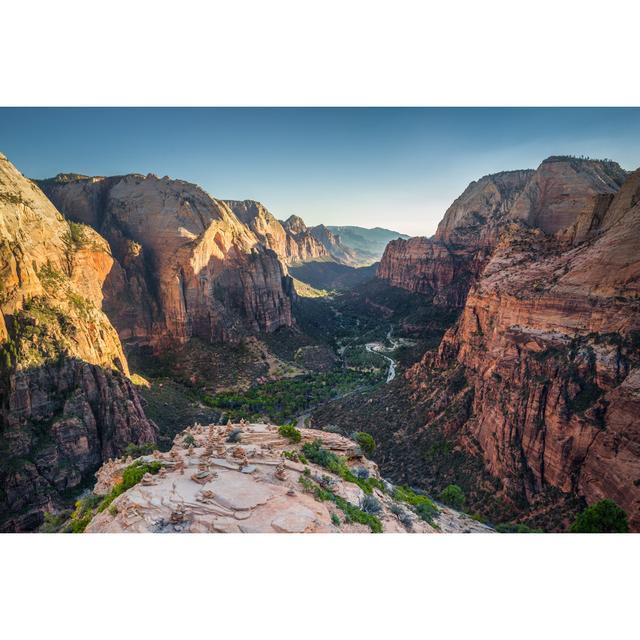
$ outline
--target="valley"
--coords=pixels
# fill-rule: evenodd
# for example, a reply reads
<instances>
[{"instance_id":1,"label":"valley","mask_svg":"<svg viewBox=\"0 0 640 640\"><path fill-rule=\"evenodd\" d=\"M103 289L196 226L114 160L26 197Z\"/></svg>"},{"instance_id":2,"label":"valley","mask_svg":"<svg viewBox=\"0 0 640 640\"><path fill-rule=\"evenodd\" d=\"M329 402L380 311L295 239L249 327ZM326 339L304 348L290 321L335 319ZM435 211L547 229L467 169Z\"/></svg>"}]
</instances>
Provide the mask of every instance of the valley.
<instances>
[{"instance_id":1,"label":"valley","mask_svg":"<svg viewBox=\"0 0 640 640\"><path fill-rule=\"evenodd\" d=\"M465 527L509 531L566 531L588 506L612 499L635 531L640 525L640 432L636 417L640 404L640 270L637 225L640 208L639 172L627 173L614 162L554 156L534 170L501 172L474 180L446 212L434 238L410 238L388 230L306 225L297 215L280 221L257 201L219 200L192 183L154 175L96 176L62 174L47 180L29 181L2 156L0 191L2 387L0 523L8 531L69 528L73 503L93 495L94 474L127 464L194 466L191 454L179 463L184 438L204 449L201 473L231 464L232 449L208 451L238 428L256 443L277 427L303 433L309 447L315 430L323 440L334 438L339 449L367 442L347 456L350 465L366 454L385 480L437 506L468 513ZM75 514L90 530L126 526L127 518L99 516L93 506ZM340 502L310 485L307 493ZM385 502L391 530L395 505ZM323 527L340 516L323 512Z\"/></svg>"}]
</instances>

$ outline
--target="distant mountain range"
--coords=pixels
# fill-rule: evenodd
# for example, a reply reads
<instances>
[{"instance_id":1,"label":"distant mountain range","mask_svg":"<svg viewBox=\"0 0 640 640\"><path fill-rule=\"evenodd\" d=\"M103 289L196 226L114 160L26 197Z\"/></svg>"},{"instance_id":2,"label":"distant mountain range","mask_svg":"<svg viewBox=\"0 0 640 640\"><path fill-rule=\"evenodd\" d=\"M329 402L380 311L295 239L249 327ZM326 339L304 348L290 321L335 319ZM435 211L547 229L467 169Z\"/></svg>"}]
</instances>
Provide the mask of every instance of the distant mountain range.
<instances>
[{"instance_id":1,"label":"distant mountain range","mask_svg":"<svg viewBox=\"0 0 640 640\"><path fill-rule=\"evenodd\" d=\"M361 266L366 266L380 260L384 252L386 246L390 241L398 239L408 239L409 236L389 229L378 227L369 229L357 226L334 226L328 225L327 227L330 231L339 236L342 244L350 248L358 257L361 262Z\"/></svg>"}]
</instances>

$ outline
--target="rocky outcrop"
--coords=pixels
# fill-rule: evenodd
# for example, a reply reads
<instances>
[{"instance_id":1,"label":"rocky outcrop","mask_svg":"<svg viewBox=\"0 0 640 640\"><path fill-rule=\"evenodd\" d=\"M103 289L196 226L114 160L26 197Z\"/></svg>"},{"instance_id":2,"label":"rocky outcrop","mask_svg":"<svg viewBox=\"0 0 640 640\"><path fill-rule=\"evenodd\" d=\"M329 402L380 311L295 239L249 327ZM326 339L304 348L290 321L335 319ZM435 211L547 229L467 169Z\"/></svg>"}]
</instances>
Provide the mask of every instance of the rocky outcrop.
<instances>
[{"instance_id":1,"label":"rocky outcrop","mask_svg":"<svg viewBox=\"0 0 640 640\"><path fill-rule=\"evenodd\" d=\"M377 276L391 285L428 296L433 300L434 304L451 308L463 307L468 289L485 264L496 241L500 226L534 172L530 171L510 171L486 176L470 184L460 197L449 207L433 238L418 237L407 240L395 240L388 244L378 269Z\"/></svg>"},{"instance_id":2,"label":"rocky outcrop","mask_svg":"<svg viewBox=\"0 0 640 640\"><path fill-rule=\"evenodd\" d=\"M345 265L357 267L369 264L366 260L364 262L360 259L355 251L341 242L340 236L332 232L329 228L322 224L309 228L311 234L326 250L331 255L335 261Z\"/></svg>"},{"instance_id":3,"label":"rocky outcrop","mask_svg":"<svg viewBox=\"0 0 640 640\"><path fill-rule=\"evenodd\" d=\"M570 180L561 188L547 182L537 203L525 217L521 203L509 216L518 221L504 226L492 255L470 291L458 323L446 333L437 353L428 353L421 362L406 373L417 400L427 407L422 433L433 429L444 435L450 447L481 460L485 470L501 484L495 494L521 517L555 530L563 530L574 513L576 496L590 503L609 497L626 509L633 530L640 530L640 355L640 207L637 197L640 172L630 175L617 194L607 194L608 207L593 190L582 197L585 182L579 181L579 193L573 196ZM541 174L549 180L549 170L562 177L568 169L553 161ZM615 188L599 171L586 177L597 176L603 191ZM578 223L581 233L566 232ZM530 186L544 184L540 175ZM565 203L558 193L566 188ZM534 202L528 190L525 200ZM538 222L544 229L530 228Z\"/></svg>"},{"instance_id":4,"label":"rocky outcrop","mask_svg":"<svg viewBox=\"0 0 640 640\"><path fill-rule=\"evenodd\" d=\"M280 434L277 427L263 424L195 426L178 435L171 451L141 458L136 463L159 467L158 473L145 475L140 482L114 499L109 507L96 514L86 528L85 532L174 532L267 533L352 533L387 532L391 533L490 532L489 528L462 514L443 506L435 508L430 522L421 519L411 506L397 499L392 485L380 478L376 465L364 457L356 443L340 435L314 430L300 429L300 443L292 443ZM121 481L124 469L135 462L130 459L109 462L97 474L96 494L106 496ZM320 439L323 455L341 461L343 472L339 474L305 458L302 447Z\"/></svg>"},{"instance_id":5,"label":"rocky outcrop","mask_svg":"<svg viewBox=\"0 0 640 640\"><path fill-rule=\"evenodd\" d=\"M275 250L281 246L272 217L257 202L252 213L246 206L241 215L254 221L249 226L239 219L224 201L214 199L194 184L165 177L129 175L109 178L59 177L40 182L44 191L66 216L94 227L108 240L117 263L104 287L104 308L124 340L160 347L165 342L185 342L194 336L208 341L233 342L249 334L291 325L291 281Z\"/></svg>"},{"instance_id":6,"label":"rocky outcrop","mask_svg":"<svg viewBox=\"0 0 640 640\"><path fill-rule=\"evenodd\" d=\"M486 176L470 184L446 212L433 238L415 238L390 242L378 268L378 277L392 285L432 297L435 304L461 308L471 284L477 279L488 259L504 226L517 220L573 244L581 242L598 227L602 218L627 175L616 162L553 156L544 161L536 171L526 170L503 172Z\"/></svg>"},{"instance_id":7,"label":"rocky outcrop","mask_svg":"<svg viewBox=\"0 0 640 640\"><path fill-rule=\"evenodd\" d=\"M548 234L554 234L565 231L577 221L585 218L589 220L605 210L613 197L627 177L626 173L617 163L610 161L587 160L563 156L552 156L544 161L528 181L526 186L515 202L509 213L509 219L523 221L532 227L541 229ZM589 230L584 224L579 227L577 236L572 239L577 242L584 240L587 236Z\"/></svg>"},{"instance_id":8,"label":"rocky outcrop","mask_svg":"<svg viewBox=\"0 0 640 640\"><path fill-rule=\"evenodd\" d=\"M286 222L279 222L261 203L249 200L241 201L230 201L226 202L238 218L252 230L263 244L274 251L286 265L290 265L315 260L330 260L331 257L323 245L313 237L301 218L292 215Z\"/></svg>"},{"instance_id":9,"label":"rocky outcrop","mask_svg":"<svg viewBox=\"0 0 640 640\"><path fill-rule=\"evenodd\" d=\"M106 242L88 226L67 223L35 184L23 177L4 156L0 156L0 443L0 529L5 530L31 530L42 521L42 511L64 503L107 458L121 454L127 444L154 441L156 426L146 418L137 394L127 375L128 369L118 335L101 309L103 285L114 263Z\"/></svg>"}]
</instances>

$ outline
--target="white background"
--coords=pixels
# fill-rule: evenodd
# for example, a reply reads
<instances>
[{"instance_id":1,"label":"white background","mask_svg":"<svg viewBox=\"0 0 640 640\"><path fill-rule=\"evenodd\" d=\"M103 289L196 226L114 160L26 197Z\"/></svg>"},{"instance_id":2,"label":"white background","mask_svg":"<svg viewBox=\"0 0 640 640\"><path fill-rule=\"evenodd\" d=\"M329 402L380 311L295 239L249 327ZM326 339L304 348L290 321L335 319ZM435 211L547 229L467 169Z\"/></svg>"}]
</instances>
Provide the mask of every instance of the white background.
<instances>
[{"instance_id":1,"label":"white background","mask_svg":"<svg viewBox=\"0 0 640 640\"><path fill-rule=\"evenodd\" d=\"M0 105L639 105L638 10L632 2L504 1L446 2L304 1L148 2L13 1L0 7ZM425 638L637 638L637 584L640 566L639 536L539 536L74 536L4 535L0 537L0 633L6 638L170 638L183 637L388 639Z\"/></svg>"}]
</instances>

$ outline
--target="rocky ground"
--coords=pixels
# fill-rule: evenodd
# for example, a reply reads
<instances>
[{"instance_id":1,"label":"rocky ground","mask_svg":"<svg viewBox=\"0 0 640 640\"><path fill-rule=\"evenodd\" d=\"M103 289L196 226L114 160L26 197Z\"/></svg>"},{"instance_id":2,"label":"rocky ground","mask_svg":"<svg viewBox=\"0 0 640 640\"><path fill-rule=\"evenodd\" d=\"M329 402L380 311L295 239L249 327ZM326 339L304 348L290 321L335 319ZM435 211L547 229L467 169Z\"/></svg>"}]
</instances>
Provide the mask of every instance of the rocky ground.
<instances>
[{"instance_id":1,"label":"rocky ground","mask_svg":"<svg viewBox=\"0 0 640 640\"><path fill-rule=\"evenodd\" d=\"M157 472L145 474L137 484L119 495L91 520L86 528L86 532L290 532L362 532L381 531L386 533L491 532L490 528L461 513L440 505L435 506L434 516L426 522L407 501L407 495L380 478L376 464L364 457L356 442L337 434L306 429L300 429L301 441L293 443L270 424L243 424L237 425L195 425L177 436L173 448L167 453L154 452L135 461L129 458L109 461L98 472L94 494L109 496L122 480L124 471L137 463ZM322 442L322 451L336 455L344 464L342 470L332 471L305 458L303 450L319 438Z\"/></svg>"}]
</instances>

